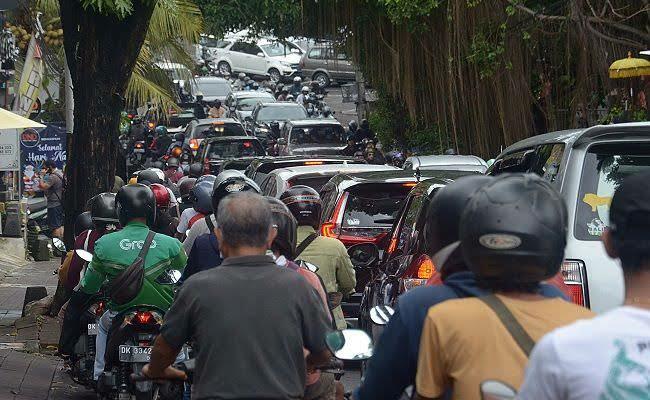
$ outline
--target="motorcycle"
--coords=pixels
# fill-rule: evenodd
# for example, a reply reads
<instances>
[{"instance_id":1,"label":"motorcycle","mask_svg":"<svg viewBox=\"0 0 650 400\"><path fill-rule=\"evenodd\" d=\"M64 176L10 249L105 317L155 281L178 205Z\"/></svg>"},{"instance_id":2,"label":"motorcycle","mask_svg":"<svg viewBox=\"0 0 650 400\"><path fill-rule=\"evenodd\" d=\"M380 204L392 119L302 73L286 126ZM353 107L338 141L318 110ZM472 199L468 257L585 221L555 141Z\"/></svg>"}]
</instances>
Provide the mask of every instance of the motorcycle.
<instances>
[{"instance_id":1,"label":"motorcycle","mask_svg":"<svg viewBox=\"0 0 650 400\"><path fill-rule=\"evenodd\" d=\"M130 164L139 167L143 167L146 160L146 150L145 141L135 141L131 152L129 155L129 160Z\"/></svg>"},{"instance_id":2,"label":"motorcycle","mask_svg":"<svg viewBox=\"0 0 650 400\"><path fill-rule=\"evenodd\" d=\"M105 311L105 300L103 296L98 296L83 313L81 317L79 329L82 333L75 345L73 354L71 356L68 374L69 372L72 380L89 388L94 384L94 380L93 375L96 350L95 345L99 319Z\"/></svg>"}]
</instances>

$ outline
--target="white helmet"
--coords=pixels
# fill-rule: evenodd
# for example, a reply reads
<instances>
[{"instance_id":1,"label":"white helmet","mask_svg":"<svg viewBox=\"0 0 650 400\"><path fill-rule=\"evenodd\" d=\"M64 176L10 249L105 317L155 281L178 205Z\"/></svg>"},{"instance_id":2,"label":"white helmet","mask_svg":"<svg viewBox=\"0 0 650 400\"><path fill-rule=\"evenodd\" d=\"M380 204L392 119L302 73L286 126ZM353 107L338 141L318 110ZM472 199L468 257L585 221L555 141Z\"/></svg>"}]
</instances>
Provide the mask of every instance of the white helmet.
<instances>
[{"instance_id":1,"label":"white helmet","mask_svg":"<svg viewBox=\"0 0 650 400\"><path fill-rule=\"evenodd\" d=\"M308 94L309 92L309 87L307 86L303 86L301 90L302 93L304 94Z\"/></svg>"},{"instance_id":2,"label":"white helmet","mask_svg":"<svg viewBox=\"0 0 650 400\"><path fill-rule=\"evenodd\" d=\"M296 83L301 83L302 81L302 79L300 77L296 76L295 78L294 76L293 82Z\"/></svg>"}]
</instances>

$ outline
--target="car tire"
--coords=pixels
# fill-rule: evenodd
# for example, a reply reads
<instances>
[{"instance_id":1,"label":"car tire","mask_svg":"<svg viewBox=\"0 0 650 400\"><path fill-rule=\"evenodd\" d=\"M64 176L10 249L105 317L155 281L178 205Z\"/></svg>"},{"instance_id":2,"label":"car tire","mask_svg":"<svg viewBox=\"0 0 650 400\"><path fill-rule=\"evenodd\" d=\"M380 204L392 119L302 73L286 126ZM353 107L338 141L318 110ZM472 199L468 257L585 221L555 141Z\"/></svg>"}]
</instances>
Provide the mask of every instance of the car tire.
<instances>
[{"instance_id":1,"label":"car tire","mask_svg":"<svg viewBox=\"0 0 650 400\"><path fill-rule=\"evenodd\" d=\"M224 61L220 61L217 66L217 70L221 72L223 74L227 72L228 74L232 74L232 69L228 62Z\"/></svg>"},{"instance_id":2,"label":"car tire","mask_svg":"<svg viewBox=\"0 0 650 400\"><path fill-rule=\"evenodd\" d=\"M329 77L326 73L322 72L318 72L313 75L312 80L318 82L319 86L322 88L328 87L331 83L331 81Z\"/></svg>"},{"instance_id":3,"label":"car tire","mask_svg":"<svg viewBox=\"0 0 650 400\"><path fill-rule=\"evenodd\" d=\"M268 72L270 79L273 82L279 82L281 78L281 74L279 70L275 68L271 68Z\"/></svg>"}]
</instances>

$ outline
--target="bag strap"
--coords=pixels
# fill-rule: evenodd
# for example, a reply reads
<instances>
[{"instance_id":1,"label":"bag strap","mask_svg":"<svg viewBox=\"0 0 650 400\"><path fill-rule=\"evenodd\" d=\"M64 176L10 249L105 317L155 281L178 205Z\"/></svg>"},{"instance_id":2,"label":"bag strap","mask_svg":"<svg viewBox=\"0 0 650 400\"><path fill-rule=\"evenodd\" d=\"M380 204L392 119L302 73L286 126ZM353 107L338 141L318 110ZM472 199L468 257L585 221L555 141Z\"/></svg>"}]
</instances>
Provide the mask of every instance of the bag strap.
<instances>
[{"instance_id":1,"label":"bag strap","mask_svg":"<svg viewBox=\"0 0 650 400\"><path fill-rule=\"evenodd\" d=\"M148 234L143 244L143 246L138 255L138 258L140 258L144 260L152 242L156 234L154 231L149 230Z\"/></svg>"},{"instance_id":2,"label":"bag strap","mask_svg":"<svg viewBox=\"0 0 650 400\"><path fill-rule=\"evenodd\" d=\"M494 294L483 296L478 298L493 310L512 337L528 359L535 344L535 342L524 329L504 303Z\"/></svg>"},{"instance_id":3,"label":"bag strap","mask_svg":"<svg viewBox=\"0 0 650 400\"><path fill-rule=\"evenodd\" d=\"M205 218L206 224L209 230L209 233L214 234L215 226L212 221L211 218L212 213L205 216Z\"/></svg>"},{"instance_id":4,"label":"bag strap","mask_svg":"<svg viewBox=\"0 0 650 400\"><path fill-rule=\"evenodd\" d=\"M318 233L312 233L304 239L296 249L296 253L294 259L298 259L298 256L318 237Z\"/></svg>"}]
</instances>

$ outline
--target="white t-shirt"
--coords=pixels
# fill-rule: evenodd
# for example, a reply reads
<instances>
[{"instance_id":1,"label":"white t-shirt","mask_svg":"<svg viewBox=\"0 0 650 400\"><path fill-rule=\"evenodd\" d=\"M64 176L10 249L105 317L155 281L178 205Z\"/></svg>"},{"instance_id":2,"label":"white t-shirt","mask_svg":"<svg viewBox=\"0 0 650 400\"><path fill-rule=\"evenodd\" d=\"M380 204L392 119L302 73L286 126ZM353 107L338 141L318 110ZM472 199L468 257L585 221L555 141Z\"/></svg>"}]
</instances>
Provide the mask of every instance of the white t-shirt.
<instances>
[{"instance_id":1,"label":"white t-shirt","mask_svg":"<svg viewBox=\"0 0 650 400\"><path fill-rule=\"evenodd\" d=\"M204 217L193 224L183 243L184 249L187 255L189 255L193 246L195 239L200 236L206 234L210 233L208 226ZM216 227L216 218L213 213L210 216L212 224Z\"/></svg>"},{"instance_id":2,"label":"white t-shirt","mask_svg":"<svg viewBox=\"0 0 650 400\"><path fill-rule=\"evenodd\" d=\"M623 399L630 400L650 399L650 311L635 307L623 306L589 320L582 320L554 331L544 336L534 349L527 367L525 381L520 390L518 399L551 400Z\"/></svg>"},{"instance_id":3,"label":"white t-shirt","mask_svg":"<svg viewBox=\"0 0 650 400\"><path fill-rule=\"evenodd\" d=\"M177 232L180 233L185 234L188 229L190 220L199 213L193 208L186 208L181 214L181 215L178 226L177 227Z\"/></svg>"}]
</instances>

